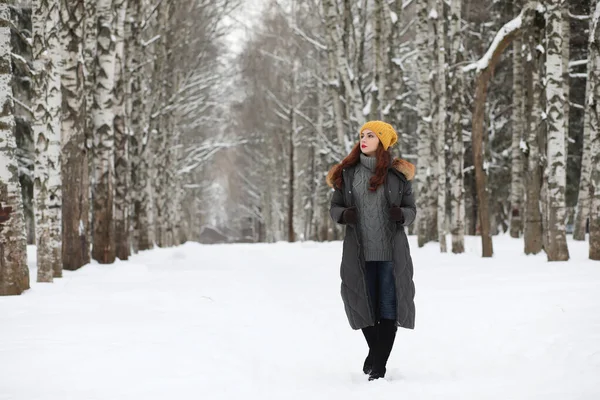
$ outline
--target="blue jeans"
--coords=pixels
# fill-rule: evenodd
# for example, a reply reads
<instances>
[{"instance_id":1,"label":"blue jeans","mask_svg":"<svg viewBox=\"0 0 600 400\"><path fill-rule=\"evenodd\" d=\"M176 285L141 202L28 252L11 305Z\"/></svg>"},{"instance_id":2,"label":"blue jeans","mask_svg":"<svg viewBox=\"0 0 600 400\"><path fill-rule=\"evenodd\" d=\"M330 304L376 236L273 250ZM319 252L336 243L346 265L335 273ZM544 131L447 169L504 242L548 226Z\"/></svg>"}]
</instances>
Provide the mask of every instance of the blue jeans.
<instances>
[{"instance_id":1,"label":"blue jeans","mask_svg":"<svg viewBox=\"0 0 600 400\"><path fill-rule=\"evenodd\" d=\"M394 266L393 261L367 261L365 264L367 284L374 314L377 320L384 319L397 320L396 307L396 294L394 276Z\"/></svg>"}]
</instances>

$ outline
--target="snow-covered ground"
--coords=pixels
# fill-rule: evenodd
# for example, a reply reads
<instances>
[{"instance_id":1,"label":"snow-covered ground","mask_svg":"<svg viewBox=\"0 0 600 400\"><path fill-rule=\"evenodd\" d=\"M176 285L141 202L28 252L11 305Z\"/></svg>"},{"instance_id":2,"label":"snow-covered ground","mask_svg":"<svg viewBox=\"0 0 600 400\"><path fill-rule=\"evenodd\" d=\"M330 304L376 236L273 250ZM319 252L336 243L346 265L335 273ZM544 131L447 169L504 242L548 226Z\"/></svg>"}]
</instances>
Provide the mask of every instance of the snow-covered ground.
<instances>
[{"instance_id":1,"label":"snow-covered ground","mask_svg":"<svg viewBox=\"0 0 600 400\"><path fill-rule=\"evenodd\" d=\"M35 248L29 248L32 288L21 296L0 298L0 400L173 399L405 399L600 400L600 262L587 261L587 243L569 242L572 260L565 263L547 263L544 255L529 257L521 255L522 241L504 237L494 238L495 258L480 259L479 238L468 238L466 255L440 254L435 244L417 250L415 238L410 237L415 269L417 318L415 331L400 329L389 364L387 379L369 383L360 370L367 348L361 333L348 327L339 293L340 242L255 245L226 245L204 246L190 242L177 248L152 250L113 265L89 265L49 284L35 284Z\"/></svg>"}]
</instances>

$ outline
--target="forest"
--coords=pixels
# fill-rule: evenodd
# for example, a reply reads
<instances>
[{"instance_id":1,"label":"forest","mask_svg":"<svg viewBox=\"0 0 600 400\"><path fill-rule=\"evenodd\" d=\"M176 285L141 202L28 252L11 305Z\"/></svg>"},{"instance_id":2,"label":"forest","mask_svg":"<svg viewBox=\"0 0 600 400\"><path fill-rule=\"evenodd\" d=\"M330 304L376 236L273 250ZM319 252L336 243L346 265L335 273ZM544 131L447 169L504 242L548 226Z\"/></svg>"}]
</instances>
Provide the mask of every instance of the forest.
<instances>
[{"instance_id":1,"label":"forest","mask_svg":"<svg viewBox=\"0 0 600 400\"><path fill-rule=\"evenodd\" d=\"M156 247L172 247L191 241L206 243L243 243L341 240L343 232L329 217L330 189L324 180L328 170L346 156L358 139L358 129L366 120L387 120L398 132L399 142L391 152L417 166L414 184L418 215L408 234L418 236L418 247L434 241L442 252L463 253L465 236L481 236L483 257L493 257L493 238L504 234L521 240L523 254L545 253L549 262L569 260L568 238L589 242L589 259L600 260L600 104L600 1L582 0L265 0L256 21L245 20L243 0L0 0L0 95L3 106L0 122L0 295L17 295L30 288L26 246L36 245L38 282L51 282L66 270L76 270L93 261L106 265ZM242 29L236 51L231 48L230 33Z\"/></svg>"}]
</instances>

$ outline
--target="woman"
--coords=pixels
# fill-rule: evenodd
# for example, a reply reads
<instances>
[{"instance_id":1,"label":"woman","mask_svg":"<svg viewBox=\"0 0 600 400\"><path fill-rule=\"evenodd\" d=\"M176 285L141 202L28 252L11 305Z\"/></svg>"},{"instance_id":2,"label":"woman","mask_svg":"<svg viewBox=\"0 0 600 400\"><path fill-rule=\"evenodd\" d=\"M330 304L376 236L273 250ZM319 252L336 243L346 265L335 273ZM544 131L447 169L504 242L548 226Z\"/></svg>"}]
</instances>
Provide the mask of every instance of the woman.
<instances>
[{"instance_id":1,"label":"woman","mask_svg":"<svg viewBox=\"0 0 600 400\"><path fill-rule=\"evenodd\" d=\"M347 317L352 328L362 330L370 350L363 366L363 372L369 375L369 380L384 378L386 371L386 366L395 338L397 326L413 329L415 318L413 268L408 242L403 228L413 223L416 213L411 181L414 176L415 166L405 160L393 159L387 148L397 143L397 134L391 125L381 121L369 121L360 129L360 141L343 161L332 168L327 177L327 182L334 190L330 208L330 215L334 221L346 226L341 267L341 293Z\"/></svg>"}]
</instances>

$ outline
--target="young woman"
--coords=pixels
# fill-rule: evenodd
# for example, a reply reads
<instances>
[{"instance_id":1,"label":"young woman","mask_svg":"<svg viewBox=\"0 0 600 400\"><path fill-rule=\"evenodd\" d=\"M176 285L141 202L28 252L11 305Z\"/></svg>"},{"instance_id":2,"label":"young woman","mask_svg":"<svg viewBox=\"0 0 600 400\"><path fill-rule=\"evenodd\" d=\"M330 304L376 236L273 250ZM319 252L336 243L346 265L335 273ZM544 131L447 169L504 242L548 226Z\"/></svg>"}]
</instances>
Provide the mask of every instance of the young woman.
<instances>
[{"instance_id":1,"label":"young woman","mask_svg":"<svg viewBox=\"0 0 600 400\"><path fill-rule=\"evenodd\" d=\"M330 215L334 221L346 226L341 267L341 293L347 317L352 328L362 330L370 350L364 362L363 371L372 380L385 377L386 365L394 343L397 327L413 329L415 317L413 270L408 241L403 228L414 222L416 211L411 182L415 169L414 165L402 159L393 159L388 148L397 142L397 134L391 125L381 121L369 121L360 129L360 140L347 157L329 171L327 182L334 190L330 208Z\"/></svg>"}]
</instances>

